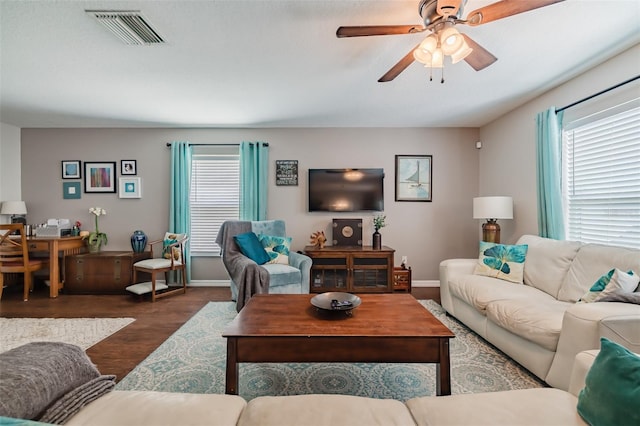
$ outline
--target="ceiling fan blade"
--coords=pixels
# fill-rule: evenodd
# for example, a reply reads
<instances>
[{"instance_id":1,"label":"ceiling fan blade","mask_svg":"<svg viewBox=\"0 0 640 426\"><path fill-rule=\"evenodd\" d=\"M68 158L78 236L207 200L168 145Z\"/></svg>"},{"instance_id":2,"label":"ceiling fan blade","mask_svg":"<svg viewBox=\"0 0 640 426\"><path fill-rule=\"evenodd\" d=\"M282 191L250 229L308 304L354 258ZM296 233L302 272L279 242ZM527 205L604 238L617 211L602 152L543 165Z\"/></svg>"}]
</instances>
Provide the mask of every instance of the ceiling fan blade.
<instances>
[{"instance_id":1,"label":"ceiling fan blade","mask_svg":"<svg viewBox=\"0 0 640 426\"><path fill-rule=\"evenodd\" d=\"M472 53L467 56L464 60L472 67L477 71L479 71L489 66L498 60L493 54L492 54L477 43L472 39L466 35L462 34L465 40L469 46L473 49Z\"/></svg>"},{"instance_id":2,"label":"ceiling fan blade","mask_svg":"<svg viewBox=\"0 0 640 426\"><path fill-rule=\"evenodd\" d=\"M380 82L387 82L391 81L395 78L402 72L410 65L414 62L413 51L420 46L418 45L410 50L408 54L406 55L398 62L377 81Z\"/></svg>"},{"instance_id":3,"label":"ceiling fan blade","mask_svg":"<svg viewBox=\"0 0 640 426\"><path fill-rule=\"evenodd\" d=\"M337 29L336 36L339 38L384 35L409 34L422 32L426 30L425 27L418 25L383 25L381 26L342 26Z\"/></svg>"},{"instance_id":4,"label":"ceiling fan blade","mask_svg":"<svg viewBox=\"0 0 640 426\"><path fill-rule=\"evenodd\" d=\"M467 17L466 23L472 26L476 26L507 17L550 5L565 0L503 0L472 11Z\"/></svg>"}]
</instances>

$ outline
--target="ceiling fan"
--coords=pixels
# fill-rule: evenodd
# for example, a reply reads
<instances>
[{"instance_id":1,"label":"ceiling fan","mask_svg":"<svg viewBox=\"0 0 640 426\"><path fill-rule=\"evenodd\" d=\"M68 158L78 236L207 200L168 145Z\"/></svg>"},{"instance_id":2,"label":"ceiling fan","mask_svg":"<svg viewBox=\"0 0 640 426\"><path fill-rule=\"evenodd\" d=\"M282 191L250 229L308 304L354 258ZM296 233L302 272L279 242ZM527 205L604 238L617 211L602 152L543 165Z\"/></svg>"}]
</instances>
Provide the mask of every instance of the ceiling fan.
<instances>
[{"instance_id":1,"label":"ceiling fan","mask_svg":"<svg viewBox=\"0 0 640 426\"><path fill-rule=\"evenodd\" d=\"M337 38L385 35L414 34L428 31L429 35L406 55L377 81L382 82L388 82L395 78L411 64L416 60L431 68L443 68L445 55L450 57L453 64L463 59L478 72L495 62L498 59L468 36L460 33L454 28L458 24L476 26L553 4L565 0L501 0L470 12L465 19L461 19L466 0L421 0L418 7L419 14L423 20L424 25L383 25L361 26L340 26L336 32Z\"/></svg>"}]
</instances>

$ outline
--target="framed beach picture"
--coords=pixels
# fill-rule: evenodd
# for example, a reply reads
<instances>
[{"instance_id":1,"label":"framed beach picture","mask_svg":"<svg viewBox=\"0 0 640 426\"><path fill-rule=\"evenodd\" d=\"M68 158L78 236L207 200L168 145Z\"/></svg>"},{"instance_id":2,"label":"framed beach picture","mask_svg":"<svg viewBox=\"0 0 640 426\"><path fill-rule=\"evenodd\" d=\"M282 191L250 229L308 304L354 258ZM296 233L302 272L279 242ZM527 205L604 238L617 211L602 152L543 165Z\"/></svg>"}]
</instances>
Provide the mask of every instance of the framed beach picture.
<instances>
[{"instance_id":1,"label":"framed beach picture","mask_svg":"<svg viewBox=\"0 0 640 426\"><path fill-rule=\"evenodd\" d=\"M134 177L130 178L126 177L120 177L119 180L119 198L141 198L141 177Z\"/></svg>"},{"instance_id":2,"label":"framed beach picture","mask_svg":"<svg viewBox=\"0 0 640 426\"><path fill-rule=\"evenodd\" d=\"M432 155L395 155L395 201L415 201L432 202Z\"/></svg>"},{"instance_id":3,"label":"framed beach picture","mask_svg":"<svg viewBox=\"0 0 640 426\"><path fill-rule=\"evenodd\" d=\"M81 162L76 160L70 161L62 161L62 179L81 179Z\"/></svg>"},{"instance_id":4,"label":"framed beach picture","mask_svg":"<svg viewBox=\"0 0 640 426\"><path fill-rule=\"evenodd\" d=\"M84 189L84 193L115 193L116 191L115 181L116 167L116 162L84 162L84 169L85 174L84 178L85 182Z\"/></svg>"}]
</instances>

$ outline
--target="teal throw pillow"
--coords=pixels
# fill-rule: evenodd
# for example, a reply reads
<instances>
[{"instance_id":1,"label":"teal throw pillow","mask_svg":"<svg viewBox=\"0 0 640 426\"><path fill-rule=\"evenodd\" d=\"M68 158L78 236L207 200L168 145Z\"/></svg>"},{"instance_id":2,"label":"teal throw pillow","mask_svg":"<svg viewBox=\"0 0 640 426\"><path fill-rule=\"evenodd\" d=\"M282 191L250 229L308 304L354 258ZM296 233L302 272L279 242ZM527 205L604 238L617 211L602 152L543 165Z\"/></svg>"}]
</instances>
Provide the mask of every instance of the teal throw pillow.
<instances>
[{"instance_id":1,"label":"teal throw pillow","mask_svg":"<svg viewBox=\"0 0 640 426\"><path fill-rule=\"evenodd\" d=\"M637 286L640 279L632 270L628 271L626 274L615 267L603 275L596 281L585 295L581 297L580 302L592 302L599 301L607 295L615 291L619 290L624 293L629 293L634 291ZM606 290L606 294L602 294Z\"/></svg>"},{"instance_id":2,"label":"teal throw pillow","mask_svg":"<svg viewBox=\"0 0 640 426\"><path fill-rule=\"evenodd\" d=\"M170 245L175 243L184 236L182 234L178 234L166 232L163 241L163 258L170 259L173 255L174 261L181 261L181 254L180 247L176 246L170 247Z\"/></svg>"},{"instance_id":3,"label":"teal throw pillow","mask_svg":"<svg viewBox=\"0 0 640 426\"><path fill-rule=\"evenodd\" d=\"M288 237L271 236L260 234L258 238L268 255L270 259L267 263L278 264L284 264L288 266L290 249L292 238Z\"/></svg>"},{"instance_id":4,"label":"teal throw pillow","mask_svg":"<svg viewBox=\"0 0 640 426\"><path fill-rule=\"evenodd\" d=\"M259 265L267 263L270 259L255 233L252 232L248 232L243 234L239 234L233 237L238 246L243 254L254 261Z\"/></svg>"},{"instance_id":5,"label":"teal throw pillow","mask_svg":"<svg viewBox=\"0 0 640 426\"><path fill-rule=\"evenodd\" d=\"M524 265L528 249L528 245L505 245L480 241L480 255L475 269L474 274L492 277L516 283L523 284L524 270Z\"/></svg>"},{"instance_id":6,"label":"teal throw pillow","mask_svg":"<svg viewBox=\"0 0 640 426\"><path fill-rule=\"evenodd\" d=\"M640 356L636 355L624 347L605 338L601 338L601 349L585 379L585 387L579 392L577 410L581 417L590 425L614 425L618 426L631 425L640 425L640 410L638 406L640 399Z\"/></svg>"}]
</instances>

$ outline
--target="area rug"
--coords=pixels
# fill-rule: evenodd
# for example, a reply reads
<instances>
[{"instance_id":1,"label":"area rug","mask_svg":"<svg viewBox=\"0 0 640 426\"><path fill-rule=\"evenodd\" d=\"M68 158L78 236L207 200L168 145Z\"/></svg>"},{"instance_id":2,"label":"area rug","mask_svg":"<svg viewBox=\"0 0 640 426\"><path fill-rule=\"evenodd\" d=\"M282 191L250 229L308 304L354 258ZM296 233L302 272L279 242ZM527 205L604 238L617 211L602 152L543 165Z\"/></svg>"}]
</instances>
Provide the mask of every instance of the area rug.
<instances>
[{"instance_id":1,"label":"area rug","mask_svg":"<svg viewBox=\"0 0 640 426\"><path fill-rule=\"evenodd\" d=\"M244 363L239 366L239 395L249 400L259 396L321 393L326 394L342 394L395 399L403 401L418 396L435 395L435 365L424 364L318 363L268 363L260 364ZM235 305L230 302L210 302L116 385L117 390L147 390L192 393L214 393L221 394L225 392L226 341L221 335L225 327L236 316ZM446 316L441 306L430 300L420 302L432 312L456 334L450 345L452 382L452 394L542 387L544 384L502 353L490 345L456 320Z\"/></svg>"},{"instance_id":2,"label":"area rug","mask_svg":"<svg viewBox=\"0 0 640 426\"><path fill-rule=\"evenodd\" d=\"M133 322L134 318L4 318L0 318L0 353L30 342L39 341L71 343L78 346L85 350Z\"/></svg>"}]
</instances>

